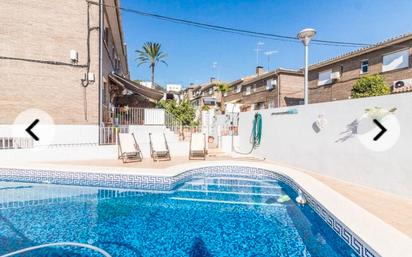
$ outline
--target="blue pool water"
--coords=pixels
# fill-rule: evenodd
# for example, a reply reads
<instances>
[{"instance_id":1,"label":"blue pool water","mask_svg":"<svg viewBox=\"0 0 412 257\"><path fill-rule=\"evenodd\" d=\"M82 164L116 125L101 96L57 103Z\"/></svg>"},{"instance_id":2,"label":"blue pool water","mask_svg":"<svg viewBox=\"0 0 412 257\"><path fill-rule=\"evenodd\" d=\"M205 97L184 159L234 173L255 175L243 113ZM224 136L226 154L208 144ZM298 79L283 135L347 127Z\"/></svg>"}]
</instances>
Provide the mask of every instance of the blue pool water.
<instances>
[{"instance_id":1,"label":"blue pool water","mask_svg":"<svg viewBox=\"0 0 412 257\"><path fill-rule=\"evenodd\" d=\"M211 178L197 177L177 187L174 191L153 193L121 189L105 189L101 188L6 182L0 182L0 255L26 247L53 242L78 242L90 244L100 247L113 256L189 256L193 257L210 256L314 256L318 257L357 256L308 205L302 206L297 205L294 200L297 195L289 186L277 180L260 180L241 178L215 177ZM70 247L39 250L18 256L100 256L90 250ZM293 200L281 203L276 202L281 195L287 195Z\"/></svg>"}]
</instances>

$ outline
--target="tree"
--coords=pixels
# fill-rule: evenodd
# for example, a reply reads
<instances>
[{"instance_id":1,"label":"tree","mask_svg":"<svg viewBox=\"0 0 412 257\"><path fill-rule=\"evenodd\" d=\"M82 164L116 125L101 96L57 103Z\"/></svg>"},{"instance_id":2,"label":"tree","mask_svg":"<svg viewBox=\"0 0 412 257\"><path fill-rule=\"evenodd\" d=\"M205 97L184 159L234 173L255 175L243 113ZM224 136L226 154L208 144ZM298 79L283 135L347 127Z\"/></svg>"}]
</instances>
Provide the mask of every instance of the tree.
<instances>
[{"instance_id":1,"label":"tree","mask_svg":"<svg viewBox=\"0 0 412 257\"><path fill-rule=\"evenodd\" d=\"M351 94L352 98L360 98L364 97L377 96L390 94L390 88L386 83L384 80L383 76L379 75L368 75L370 76L366 76L362 77L356 81L355 85L353 86Z\"/></svg>"},{"instance_id":2,"label":"tree","mask_svg":"<svg viewBox=\"0 0 412 257\"><path fill-rule=\"evenodd\" d=\"M137 56L136 61L138 61L138 67L142 64L148 63L151 70L151 78L152 86L154 86L155 79L154 77L155 71L155 67L158 62L161 62L167 65L166 61L164 60L167 58L167 54L161 51L161 44L152 42L145 42L141 50L136 50Z\"/></svg>"},{"instance_id":3,"label":"tree","mask_svg":"<svg viewBox=\"0 0 412 257\"><path fill-rule=\"evenodd\" d=\"M201 108L201 111L209 111L210 109L211 108L207 105L203 105Z\"/></svg>"},{"instance_id":4,"label":"tree","mask_svg":"<svg viewBox=\"0 0 412 257\"><path fill-rule=\"evenodd\" d=\"M165 110L165 111L173 115L177 120L181 122L183 126L195 125L195 110L188 100L184 100L179 104L177 104L175 100L162 100L158 102L158 107L166 109Z\"/></svg>"},{"instance_id":5,"label":"tree","mask_svg":"<svg viewBox=\"0 0 412 257\"><path fill-rule=\"evenodd\" d=\"M224 83L220 83L219 85L218 83L218 91L220 92L221 96L221 103L220 110L222 114L223 112L224 114L225 110L224 96L229 90L229 85Z\"/></svg>"}]
</instances>

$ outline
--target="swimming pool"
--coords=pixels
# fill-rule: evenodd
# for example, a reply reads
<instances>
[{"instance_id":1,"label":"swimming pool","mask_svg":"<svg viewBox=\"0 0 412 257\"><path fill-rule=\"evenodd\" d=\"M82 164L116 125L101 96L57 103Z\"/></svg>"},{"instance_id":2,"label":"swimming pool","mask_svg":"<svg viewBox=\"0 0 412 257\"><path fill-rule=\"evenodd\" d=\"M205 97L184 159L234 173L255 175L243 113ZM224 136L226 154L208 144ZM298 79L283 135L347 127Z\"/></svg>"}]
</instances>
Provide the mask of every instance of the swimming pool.
<instances>
[{"instance_id":1,"label":"swimming pool","mask_svg":"<svg viewBox=\"0 0 412 257\"><path fill-rule=\"evenodd\" d=\"M113 256L290 256L358 256L309 205L298 205L294 200L298 194L285 183L275 179L260 179L244 177L216 177L195 176L177 185L172 191L151 192L126 189L116 189L13 182L0 182L0 255L26 247L53 242L79 242L94 245L106 251ZM38 250L23 256L100 256L90 250L71 247Z\"/></svg>"}]
</instances>

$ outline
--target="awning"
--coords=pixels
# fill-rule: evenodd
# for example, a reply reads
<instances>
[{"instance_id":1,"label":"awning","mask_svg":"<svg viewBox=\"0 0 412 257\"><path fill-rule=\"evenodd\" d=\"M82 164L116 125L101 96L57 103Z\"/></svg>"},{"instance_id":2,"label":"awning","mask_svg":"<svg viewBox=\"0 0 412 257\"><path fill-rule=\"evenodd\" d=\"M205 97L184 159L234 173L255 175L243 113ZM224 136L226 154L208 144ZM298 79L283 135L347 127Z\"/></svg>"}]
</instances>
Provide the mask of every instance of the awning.
<instances>
[{"instance_id":1,"label":"awning","mask_svg":"<svg viewBox=\"0 0 412 257\"><path fill-rule=\"evenodd\" d=\"M116 74L109 74L109 79L116 83L120 83L123 87L131 91L136 94L143 96L153 101L158 101L162 99L164 95L164 92L160 91L160 90L148 88L128 79L122 77Z\"/></svg>"}]
</instances>

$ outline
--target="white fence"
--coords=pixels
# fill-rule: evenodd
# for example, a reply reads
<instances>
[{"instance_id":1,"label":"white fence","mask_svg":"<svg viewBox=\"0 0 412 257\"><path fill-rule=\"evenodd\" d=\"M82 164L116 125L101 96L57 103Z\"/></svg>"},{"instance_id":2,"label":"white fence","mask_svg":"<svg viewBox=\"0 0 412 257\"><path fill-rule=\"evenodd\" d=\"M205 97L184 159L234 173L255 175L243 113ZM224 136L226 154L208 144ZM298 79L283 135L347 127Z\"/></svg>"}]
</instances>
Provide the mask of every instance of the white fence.
<instances>
[{"instance_id":1,"label":"white fence","mask_svg":"<svg viewBox=\"0 0 412 257\"><path fill-rule=\"evenodd\" d=\"M0 149L15 149L28 148L32 148L33 146L33 139L29 138L25 138L7 137L0 137Z\"/></svg>"},{"instance_id":2,"label":"white fence","mask_svg":"<svg viewBox=\"0 0 412 257\"><path fill-rule=\"evenodd\" d=\"M297 113L278 115L271 114L289 108L260 110L263 119L262 140L260 146L253 153L277 162L313 171L323 175L329 176L391 192L407 197L412 198L411 146L412 138L412 93L347 100L292 107ZM376 106L388 109L397 108L394 114L399 121L401 134L399 139L393 147L383 152L377 152L370 150L363 145L356 135L357 131L353 128L353 124L365 113L365 109ZM246 152L251 148L250 139L253 118L256 111L240 113L239 135L240 139L240 147L239 151ZM320 115L327 120L327 125L319 132L314 125Z\"/></svg>"},{"instance_id":3,"label":"white fence","mask_svg":"<svg viewBox=\"0 0 412 257\"><path fill-rule=\"evenodd\" d=\"M112 109L110 115L112 122L115 126L124 125L165 125L165 117L166 113L164 109L153 109L155 108L149 109L145 108L125 107L116 107Z\"/></svg>"}]
</instances>

